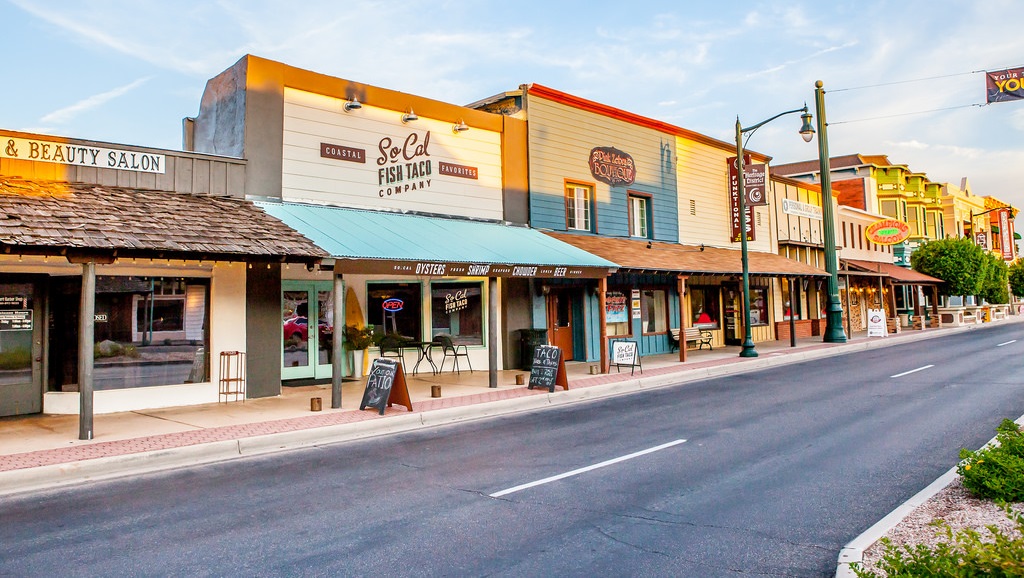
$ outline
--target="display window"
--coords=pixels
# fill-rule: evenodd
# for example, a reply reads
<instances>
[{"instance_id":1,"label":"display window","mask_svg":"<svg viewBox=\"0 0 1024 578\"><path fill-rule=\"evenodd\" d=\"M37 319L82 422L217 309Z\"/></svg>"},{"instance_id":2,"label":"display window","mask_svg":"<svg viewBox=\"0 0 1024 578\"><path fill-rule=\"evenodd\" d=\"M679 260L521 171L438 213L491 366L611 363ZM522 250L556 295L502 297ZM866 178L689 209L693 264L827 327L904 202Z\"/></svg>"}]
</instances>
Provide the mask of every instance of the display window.
<instances>
[{"instance_id":1,"label":"display window","mask_svg":"<svg viewBox=\"0 0 1024 578\"><path fill-rule=\"evenodd\" d=\"M97 276L96 282L94 341L94 390L110 390L208 381L208 323L209 279L180 277ZM52 366L61 382L61 390L77 381L77 375L70 362ZM63 307L55 307L56 332L73 331L72 323L78 324Z\"/></svg>"},{"instance_id":2,"label":"display window","mask_svg":"<svg viewBox=\"0 0 1024 578\"><path fill-rule=\"evenodd\" d=\"M394 335L416 341L422 338L422 288L420 283L400 282L375 282L367 284L367 323L375 326L375 332L381 335Z\"/></svg>"},{"instance_id":3,"label":"display window","mask_svg":"<svg viewBox=\"0 0 1024 578\"><path fill-rule=\"evenodd\" d=\"M431 286L431 339L440 334L449 334L456 345L483 345L483 290L481 282L433 282Z\"/></svg>"},{"instance_id":4,"label":"display window","mask_svg":"<svg viewBox=\"0 0 1024 578\"><path fill-rule=\"evenodd\" d=\"M606 292L605 305L607 336L620 337L631 335L630 313L628 289L614 289Z\"/></svg>"},{"instance_id":5,"label":"display window","mask_svg":"<svg viewBox=\"0 0 1024 578\"><path fill-rule=\"evenodd\" d=\"M721 324L720 301L720 288L716 286L693 286L688 289L690 294L691 326L709 329L719 329Z\"/></svg>"},{"instance_id":6,"label":"display window","mask_svg":"<svg viewBox=\"0 0 1024 578\"><path fill-rule=\"evenodd\" d=\"M668 328L667 307L667 291L658 289L650 289L641 291L641 316L643 331L645 334L650 333L662 333L667 332Z\"/></svg>"}]
</instances>

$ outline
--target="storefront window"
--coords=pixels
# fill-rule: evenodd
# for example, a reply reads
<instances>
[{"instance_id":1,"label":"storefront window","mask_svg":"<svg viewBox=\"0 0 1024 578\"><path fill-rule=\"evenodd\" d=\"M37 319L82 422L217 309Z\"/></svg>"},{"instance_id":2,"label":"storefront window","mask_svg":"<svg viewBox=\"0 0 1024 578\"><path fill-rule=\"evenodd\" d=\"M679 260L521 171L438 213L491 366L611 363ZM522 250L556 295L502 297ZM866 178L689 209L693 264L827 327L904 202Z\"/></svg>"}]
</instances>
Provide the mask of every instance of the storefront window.
<instances>
[{"instance_id":1,"label":"storefront window","mask_svg":"<svg viewBox=\"0 0 1024 578\"><path fill-rule=\"evenodd\" d=\"M622 290L609 290L606 294L605 302L607 335L612 336L627 336L631 334L630 326L628 294Z\"/></svg>"},{"instance_id":2,"label":"storefront window","mask_svg":"<svg viewBox=\"0 0 1024 578\"><path fill-rule=\"evenodd\" d=\"M368 323L376 326L380 334L397 335L418 341L422 336L422 308L421 287L420 283L373 283L368 285L367 309Z\"/></svg>"},{"instance_id":3,"label":"storefront window","mask_svg":"<svg viewBox=\"0 0 1024 578\"><path fill-rule=\"evenodd\" d=\"M690 306L692 314L691 325L711 329L718 329L720 326L720 307L719 288L712 286L694 286L689 289L690 295Z\"/></svg>"},{"instance_id":4,"label":"storefront window","mask_svg":"<svg viewBox=\"0 0 1024 578\"><path fill-rule=\"evenodd\" d=\"M478 282L454 283L431 283L431 316L432 324L431 339L439 334L449 334L456 345L483 345L482 284Z\"/></svg>"},{"instance_id":5,"label":"storefront window","mask_svg":"<svg viewBox=\"0 0 1024 578\"><path fill-rule=\"evenodd\" d=\"M750 289L750 308L749 313L751 326L764 325L768 324L768 289L765 287L754 287L753 285Z\"/></svg>"},{"instance_id":6,"label":"storefront window","mask_svg":"<svg viewBox=\"0 0 1024 578\"><path fill-rule=\"evenodd\" d=\"M791 319L802 319L802 292L799 282L793 283L789 282L782 283L783 313L783 320L787 321Z\"/></svg>"},{"instance_id":7,"label":"storefront window","mask_svg":"<svg viewBox=\"0 0 1024 578\"><path fill-rule=\"evenodd\" d=\"M644 333L655 333L667 331L667 299L665 290L645 290L641 292L642 299L641 303L642 319L642 325Z\"/></svg>"},{"instance_id":8,"label":"storefront window","mask_svg":"<svg viewBox=\"0 0 1024 578\"><path fill-rule=\"evenodd\" d=\"M98 276L96 281L94 389L105 390L199 382L208 381L208 333L207 320L209 280L204 278L167 278ZM65 363L59 368L61 383L74 384L78 378ZM71 319L61 314L60 324L72 324Z\"/></svg>"}]
</instances>

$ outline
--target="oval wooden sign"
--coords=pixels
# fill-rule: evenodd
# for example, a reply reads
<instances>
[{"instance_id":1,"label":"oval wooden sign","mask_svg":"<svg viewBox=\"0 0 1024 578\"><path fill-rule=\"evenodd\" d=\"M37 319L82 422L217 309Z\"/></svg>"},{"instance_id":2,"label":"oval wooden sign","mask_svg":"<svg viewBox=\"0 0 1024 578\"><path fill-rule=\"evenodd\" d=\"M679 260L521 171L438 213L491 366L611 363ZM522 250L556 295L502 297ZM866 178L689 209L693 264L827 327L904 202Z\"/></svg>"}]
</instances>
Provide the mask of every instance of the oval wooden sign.
<instances>
[{"instance_id":1,"label":"oval wooden sign","mask_svg":"<svg viewBox=\"0 0 1024 578\"><path fill-rule=\"evenodd\" d=\"M868 240L877 244L884 245L894 245L905 241L910 235L910 228L907 223L894 219L881 219L869 225L865 231L865 235Z\"/></svg>"}]
</instances>

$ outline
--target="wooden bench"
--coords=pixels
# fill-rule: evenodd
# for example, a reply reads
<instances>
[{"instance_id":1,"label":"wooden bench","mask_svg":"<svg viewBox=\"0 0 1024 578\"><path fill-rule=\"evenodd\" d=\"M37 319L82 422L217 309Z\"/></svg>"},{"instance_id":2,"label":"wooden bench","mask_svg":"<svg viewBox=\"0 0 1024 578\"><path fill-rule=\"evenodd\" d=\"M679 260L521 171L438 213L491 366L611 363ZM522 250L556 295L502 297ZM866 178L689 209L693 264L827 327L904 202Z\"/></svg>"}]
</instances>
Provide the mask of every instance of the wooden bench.
<instances>
[{"instance_id":1,"label":"wooden bench","mask_svg":"<svg viewBox=\"0 0 1024 578\"><path fill-rule=\"evenodd\" d=\"M709 350L713 350L712 341L713 337L711 332L707 330L694 327L686 327L684 336L686 342L695 342L700 350L705 345L709 346ZM678 349L680 339L680 329L671 327L669 335L670 346L672 350Z\"/></svg>"}]
</instances>

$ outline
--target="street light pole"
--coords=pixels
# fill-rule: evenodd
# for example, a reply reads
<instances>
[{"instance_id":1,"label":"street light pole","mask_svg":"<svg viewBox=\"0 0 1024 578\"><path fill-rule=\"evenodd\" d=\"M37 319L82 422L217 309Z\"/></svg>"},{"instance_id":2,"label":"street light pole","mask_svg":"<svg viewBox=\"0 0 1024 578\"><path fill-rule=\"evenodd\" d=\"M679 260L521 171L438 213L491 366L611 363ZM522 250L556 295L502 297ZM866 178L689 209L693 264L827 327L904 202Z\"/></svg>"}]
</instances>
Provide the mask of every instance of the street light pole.
<instances>
[{"instance_id":1,"label":"street light pole","mask_svg":"<svg viewBox=\"0 0 1024 578\"><path fill-rule=\"evenodd\" d=\"M747 216L746 211L746 197L744 177L744 157L743 134L748 132L752 134L760 127L784 115L801 112L802 125L799 132L807 143L813 136L814 130L810 123L811 116L806 105L802 108L783 112L761 122L746 128L742 127L739 117L737 116L735 128L736 132L737 166L737 188L739 199L739 212L742 223L740 229L742 272L742 321L744 328L744 338L739 357L758 357L752 338L750 318L749 273Z\"/></svg>"},{"instance_id":2,"label":"street light pole","mask_svg":"<svg viewBox=\"0 0 1024 578\"><path fill-rule=\"evenodd\" d=\"M828 295L826 306L826 324L823 341L831 343L845 343L847 339L842 327L842 308L839 297L838 280L838 269L832 193L830 178L830 163L827 140L823 82L819 80L815 83L815 96L818 132L818 139L820 170L820 184L822 197L823 237L826 270L829 274L827 283Z\"/></svg>"}]
</instances>

